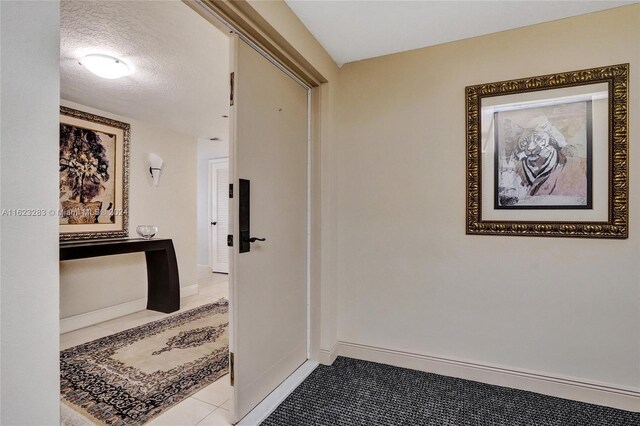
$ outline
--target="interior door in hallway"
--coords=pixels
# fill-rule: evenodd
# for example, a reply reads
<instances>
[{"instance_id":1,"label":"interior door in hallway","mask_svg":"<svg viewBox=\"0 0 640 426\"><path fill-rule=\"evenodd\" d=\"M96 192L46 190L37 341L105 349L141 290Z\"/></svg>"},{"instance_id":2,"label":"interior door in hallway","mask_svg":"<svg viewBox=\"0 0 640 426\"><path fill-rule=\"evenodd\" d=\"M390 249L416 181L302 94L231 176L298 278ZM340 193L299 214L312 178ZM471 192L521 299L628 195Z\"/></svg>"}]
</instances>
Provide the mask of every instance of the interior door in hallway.
<instances>
[{"instance_id":1,"label":"interior door in hallway","mask_svg":"<svg viewBox=\"0 0 640 426\"><path fill-rule=\"evenodd\" d=\"M229 249L227 245L227 241L229 217L229 205L228 201L229 189L229 168L227 159L215 159L209 161L210 226L210 266L213 272L228 273L229 253Z\"/></svg>"},{"instance_id":2,"label":"interior door in hallway","mask_svg":"<svg viewBox=\"0 0 640 426\"><path fill-rule=\"evenodd\" d=\"M230 350L233 354L233 415L237 421L243 417L302 364L307 360L307 243L308 191L307 184L308 162L308 91L251 47L236 36L232 36L231 66L233 75L231 117L230 167L234 193L231 200L232 210L233 247L230 266L230 282L231 322Z\"/></svg>"}]
</instances>

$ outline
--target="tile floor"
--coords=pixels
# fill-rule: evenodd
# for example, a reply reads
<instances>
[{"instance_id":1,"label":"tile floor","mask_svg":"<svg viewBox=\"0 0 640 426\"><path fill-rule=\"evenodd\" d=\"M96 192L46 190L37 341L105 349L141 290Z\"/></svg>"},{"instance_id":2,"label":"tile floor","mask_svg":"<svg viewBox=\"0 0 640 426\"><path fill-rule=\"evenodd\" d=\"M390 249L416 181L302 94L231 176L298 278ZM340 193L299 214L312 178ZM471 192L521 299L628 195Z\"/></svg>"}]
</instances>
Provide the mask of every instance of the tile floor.
<instances>
[{"instance_id":1,"label":"tile floor","mask_svg":"<svg viewBox=\"0 0 640 426\"><path fill-rule=\"evenodd\" d=\"M228 374L191 396L154 419L147 425L162 426L222 426L230 425L229 406L229 398L230 388ZM60 346L61 350L117 332L166 317L168 314L151 311L142 311L60 335ZM212 274L208 277L198 280L199 288L199 294L181 299L181 307L180 312L213 302L223 297L228 298L228 276L224 274ZM93 424L88 421L87 425Z\"/></svg>"}]
</instances>

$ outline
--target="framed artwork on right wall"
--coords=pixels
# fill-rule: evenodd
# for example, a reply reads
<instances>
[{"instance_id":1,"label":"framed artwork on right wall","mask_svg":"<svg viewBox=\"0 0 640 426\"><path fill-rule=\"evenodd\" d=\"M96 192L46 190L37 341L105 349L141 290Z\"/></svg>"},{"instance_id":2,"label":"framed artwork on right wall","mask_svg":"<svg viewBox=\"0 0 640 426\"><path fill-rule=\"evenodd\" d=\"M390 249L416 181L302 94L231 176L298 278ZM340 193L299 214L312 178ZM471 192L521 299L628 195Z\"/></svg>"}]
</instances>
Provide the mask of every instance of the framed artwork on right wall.
<instances>
[{"instance_id":1,"label":"framed artwork on right wall","mask_svg":"<svg viewBox=\"0 0 640 426\"><path fill-rule=\"evenodd\" d=\"M466 88L467 123L467 234L604 238L628 238L628 63L610 66L471 86Z\"/></svg>"}]
</instances>

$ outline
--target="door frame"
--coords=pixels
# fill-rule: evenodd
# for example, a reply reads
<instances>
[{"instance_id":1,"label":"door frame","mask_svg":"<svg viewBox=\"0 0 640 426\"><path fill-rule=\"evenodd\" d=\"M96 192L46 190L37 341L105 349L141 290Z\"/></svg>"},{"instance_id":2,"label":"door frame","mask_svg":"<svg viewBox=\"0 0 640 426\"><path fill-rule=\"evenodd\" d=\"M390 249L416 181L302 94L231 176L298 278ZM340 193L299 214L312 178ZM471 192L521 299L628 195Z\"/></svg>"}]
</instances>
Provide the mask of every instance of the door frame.
<instances>
[{"instance_id":1,"label":"door frame","mask_svg":"<svg viewBox=\"0 0 640 426\"><path fill-rule=\"evenodd\" d=\"M207 225L208 233L208 262L210 271L217 273L225 273L213 271L214 242L212 237L213 225L211 225L213 213L212 207L215 191L216 207L217 205L217 200L218 192L217 187L212 186L212 179L213 165L227 163L227 169L229 172L229 157L222 157L218 158L213 158L208 160L208 221ZM227 263L227 274L229 271L229 264Z\"/></svg>"},{"instance_id":2,"label":"door frame","mask_svg":"<svg viewBox=\"0 0 640 426\"><path fill-rule=\"evenodd\" d=\"M230 31L236 33L244 39L259 46L261 50L267 53L271 61L275 61L310 87L315 88L328 81L315 67L290 44L283 37L251 4L249 0L181 0L188 6L223 32Z\"/></svg>"},{"instance_id":3,"label":"door frame","mask_svg":"<svg viewBox=\"0 0 640 426\"><path fill-rule=\"evenodd\" d=\"M320 191L313 191L314 187L320 189L320 171L319 158L314 158L320 153L315 150L314 138L318 140L321 104L319 86L328 82L310 63L296 60L300 55L293 47L284 45L273 37L274 29L256 21L251 17L259 16L246 0L227 1L195 0L183 0L184 3L217 28L226 32L234 33L266 59L304 88L307 92L307 257L308 261L307 274L308 351L308 358L319 357L319 355L310 353L319 351L319 333L311 328L312 306L311 296L314 277L318 275L312 270L320 268L320 232L315 230L319 221L319 201ZM230 176L232 176L234 165L229 160ZM230 214L229 227L233 226L233 216ZM229 150L233 149L230 136ZM230 271L232 266L230 261Z\"/></svg>"},{"instance_id":4,"label":"door frame","mask_svg":"<svg viewBox=\"0 0 640 426\"><path fill-rule=\"evenodd\" d=\"M235 33L246 42L254 47L268 60L295 80L299 80L308 91L308 196L307 257L308 263L307 278L307 359L330 364L336 357L335 349L321 349L321 325L328 328L322 334L333 341L336 325L334 321L322 321L321 303L325 293L321 287L323 271L327 266L322 265L322 236L327 233L321 228L321 217L325 208L322 197L331 188L323 189L322 159L330 153L329 147L326 155L321 144L329 140L329 134L325 132L329 123L325 110L328 104L330 95L328 80L273 27L247 0L181 0L189 7L217 28L225 32ZM326 291L327 297L332 297L332 283ZM233 324L230 324L230 332L233 333ZM230 305L230 317L234 308ZM326 235L332 237L333 231Z\"/></svg>"},{"instance_id":5,"label":"door frame","mask_svg":"<svg viewBox=\"0 0 640 426\"><path fill-rule=\"evenodd\" d=\"M329 140L329 134L324 132L328 124L324 111L329 100L328 85L329 81L271 26L246 0L181 0L189 7L221 31L235 33L262 49L267 59L280 68L295 75L310 88L313 96L310 102L311 147L309 151L311 168L311 178L309 183L311 188L311 224L310 228L311 250L309 259L311 268L310 280L311 284L310 299L310 359L330 363L336 358L335 350L321 350L321 302L324 292L321 288L323 270L322 259L322 235L327 233L321 228L321 216L326 207L322 200L322 194L326 192L323 187L322 160L328 154L324 154L321 144ZM334 336L336 324L333 320L323 324L329 328L325 335Z\"/></svg>"}]
</instances>

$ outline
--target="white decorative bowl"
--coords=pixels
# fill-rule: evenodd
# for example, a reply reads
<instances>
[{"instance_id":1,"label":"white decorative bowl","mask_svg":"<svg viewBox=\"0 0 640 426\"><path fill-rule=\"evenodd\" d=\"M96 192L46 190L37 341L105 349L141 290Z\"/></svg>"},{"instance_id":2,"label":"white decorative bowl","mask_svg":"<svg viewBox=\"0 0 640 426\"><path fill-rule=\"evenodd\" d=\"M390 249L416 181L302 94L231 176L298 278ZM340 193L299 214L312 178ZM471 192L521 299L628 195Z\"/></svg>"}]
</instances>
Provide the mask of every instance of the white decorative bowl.
<instances>
[{"instance_id":1,"label":"white decorative bowl","mask_svg":"<svg viewBox=\"0 0 640 426\"><path fill-rule=\"evenodd\" d=\"M150 239L154 237L157 233L158 232L158 228L156 226L152 225L141 225L136 228L136 231L140 237L144 238L145 239Z\"/></svg>"}]
</instances>

